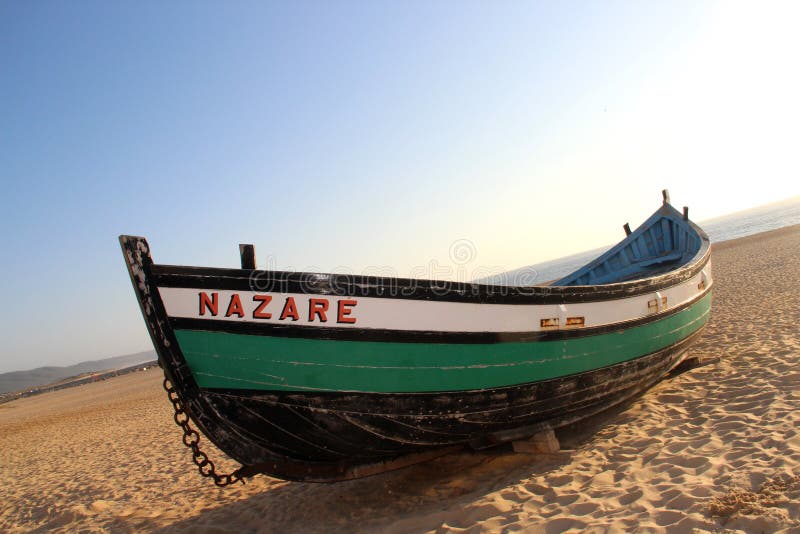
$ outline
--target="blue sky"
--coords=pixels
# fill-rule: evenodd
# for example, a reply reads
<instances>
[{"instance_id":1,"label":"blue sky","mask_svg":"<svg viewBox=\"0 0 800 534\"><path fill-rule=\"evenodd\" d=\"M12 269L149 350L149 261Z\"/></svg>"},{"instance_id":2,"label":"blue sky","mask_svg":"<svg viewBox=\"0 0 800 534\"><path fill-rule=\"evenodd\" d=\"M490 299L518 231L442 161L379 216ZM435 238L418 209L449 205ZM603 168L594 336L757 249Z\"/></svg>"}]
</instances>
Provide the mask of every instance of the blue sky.
<instances>
[{"instance_id":1,"label":"blue sky","mask_svg":"<svg viewBox=\"0 0 800 534\"><path fill-rule=\"evenodd\" d=\"M689 204L697 221L799 194L796 148L800 85L794 64L800 45L793 26L799 11L793 3L633 2L349 2L336 3L86 2L7 2L0 4L0 148L2 249L3 345L0 371L70 363L148 349L149 344L115 238L122 233L147 236L157 262L236 267L238 242L255 242L260 262L283 268L361 272L377 269L404 275L432 261L448 266L450 244L462 238L474 243L479 265L511 269L615 242L623 221L639 224L658 203L660 188L669 187L676 205Z\"/></svg>"}]
</instances>

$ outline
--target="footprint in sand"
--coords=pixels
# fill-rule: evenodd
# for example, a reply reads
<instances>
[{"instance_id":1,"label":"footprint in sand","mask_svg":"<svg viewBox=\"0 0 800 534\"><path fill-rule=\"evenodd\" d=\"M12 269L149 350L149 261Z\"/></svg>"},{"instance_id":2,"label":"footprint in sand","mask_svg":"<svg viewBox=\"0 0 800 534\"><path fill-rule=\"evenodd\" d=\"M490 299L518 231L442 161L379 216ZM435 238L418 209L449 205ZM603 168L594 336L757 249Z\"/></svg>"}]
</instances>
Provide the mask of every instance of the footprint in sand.
<instances>
[{"instance_id":1,"label":"footprint in sand","mask_svg":"<svg viewBox=\"0 0 800 534\"><path fill-rule=\"evenodd\" d=\"M103 512L109 509L113 504L113 502L104 500L96 500L90 504L89 509L93 512L98 513Z\"/></svg>"},{"instance_id":2,"label":"footprint in sand","mask_svg":"<svg viewBox=\"0 0 800 534\"><path fill-rule=\"evenodd\" d=\"M662 527L673 525L679 522L685 517L684 513L678 511L668 510L662 510L654 512L653 517L657 525Z\"/></svg>"},{"instance_id":3,"label":"footprint in sand","mask_svg":"<svg viewBox=\"0 0 800 534\"><path fill-rule=\"evenodd\" d=\"M618 498L618 501L621 506L627 506L641 498L643 495L643 490L637 489L622 496Z\"/></svg>"}]
</instances>

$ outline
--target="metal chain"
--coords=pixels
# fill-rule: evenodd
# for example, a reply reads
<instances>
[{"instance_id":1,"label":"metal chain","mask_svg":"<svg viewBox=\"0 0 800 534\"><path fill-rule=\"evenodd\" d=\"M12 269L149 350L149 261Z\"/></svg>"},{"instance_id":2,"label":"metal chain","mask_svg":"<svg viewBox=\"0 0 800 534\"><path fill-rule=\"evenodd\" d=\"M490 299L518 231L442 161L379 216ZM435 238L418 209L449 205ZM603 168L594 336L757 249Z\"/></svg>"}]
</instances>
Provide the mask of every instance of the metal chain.
<instances>
[{"instance_id":1,"label":"metal chain","mask_svg":"<svg viewBox=\"0 0 800 534\"><path fill-rule=\"evenodd\" d=\"M189 416L183 408L175 390L169 379L164 378L163 386L166 391L175 411L173 418L176 424L181 427L184 433L182 440L185 446L191 449L194 463L196 464L200 473L204 477L212 477L216 486L223 487L237 482L246 483L239 471L229 474L218 474L215 469L215 465L199 447L200 436L198 432L189 426Z\"/></svg>"}]
</instances>

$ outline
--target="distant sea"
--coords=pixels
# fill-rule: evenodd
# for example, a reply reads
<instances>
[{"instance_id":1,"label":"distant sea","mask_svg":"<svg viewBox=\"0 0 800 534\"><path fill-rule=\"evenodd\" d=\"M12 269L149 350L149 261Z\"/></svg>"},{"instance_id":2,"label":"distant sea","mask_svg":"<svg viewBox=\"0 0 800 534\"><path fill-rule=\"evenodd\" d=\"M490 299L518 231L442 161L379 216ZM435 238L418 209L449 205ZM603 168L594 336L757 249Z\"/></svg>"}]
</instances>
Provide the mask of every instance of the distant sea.
<instances>
[{"instance_id":1,"label":"distant sea","mask_svg":"<svg viewBox=\"0 0 800 534\"><path fill-rule=\"evenodd\" d=\"M698 223L698 225L706 231L712 242L719 242L755 234L788 226L800 224L800 197L795 197L787 200L738 212Z\"/></svg>"},{"instance_id":2,"label":"distant sea","mask_svg":"<svg viewBox=\"0 0 800 534\"><path fill-rule=\"evenodd\" d=\"M793 225L800 224L800 197L795 197L790 199L726 215L697 223L709 236L713 243L725 241ZM478 282L500 285L535 285L558 279L572 272L600 255L613 245L608 246L533 265L478 280Z\"/></svg>"}]
</instances>

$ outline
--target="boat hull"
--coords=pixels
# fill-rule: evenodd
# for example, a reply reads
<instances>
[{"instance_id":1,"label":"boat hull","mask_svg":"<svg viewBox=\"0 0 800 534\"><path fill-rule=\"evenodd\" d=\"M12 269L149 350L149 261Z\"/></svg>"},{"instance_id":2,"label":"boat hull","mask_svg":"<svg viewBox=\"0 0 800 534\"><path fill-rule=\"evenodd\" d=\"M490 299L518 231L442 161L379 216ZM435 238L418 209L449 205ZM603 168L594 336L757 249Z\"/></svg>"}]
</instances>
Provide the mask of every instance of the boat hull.
<instances>
[{"instance_id":1,"label":"boat hull","mask_svg":"<svg viewBox=\"0 0 800 534\"><path fill-rule=\"evenodd\" d=\"M500 388L460 391L456 393L319 393L229 389L202 389L201 396L216 412L226 414L226 429L240 443L249 441L258 447L309 462L343 462L355 465L422 451L429 448L465 445L478 449L525 437L542 430L561 427L598 413L630 398L652 385L680 362L698 332L666 348L645 356L603 368L559 378ZM239 461L252 462L252 457L243 455ZM264 456L257 462L268 462L270 457Z\"/></svg>"},{"instance_id":2,"label":"boat hull","mask_svg":"<svg viewBox=\"0 0 800 534\"><path fill-rule=\"evenodd\" d=\"M409 294L379 294L389 285L354 279L349 286L333 287L330 280L301 288L290 277L286 286L265 292L251 272L154 265L145 239L123 236L121 242L138 299L162 367L191 419L216 446L244 465L243 474L263 473L289 480L330 482L366 476L426 459L458 447L484 448L567 425L599 413L646 390L678 364L707 321L711 304L711 280L707 249L692 266L654 279L598 288L531 288L508 293L480 286L469 291L417 286ZM376 310L373 329L349 322L352 310L339 308L338 325L280 324L277 310L269 316L261 304L299 293L302 289L311 309L323 299L367 303L360 312ZM420 333L411 319L397 329L381 328L380 321L403 315L409 308L446 310L457 324L477 324L475 331L450 332L435 313L427 313L426 324L444 326ZM471 321L469 314L484 313L488 306L494 314L507 314L481 331L486 315ZM507 327L520 317L537 327L529 332ZM555 315L556 328L530 318L535 315ZM576 313L582 313L579 327L567 326Z\"/></svg>"}]
</instances>

